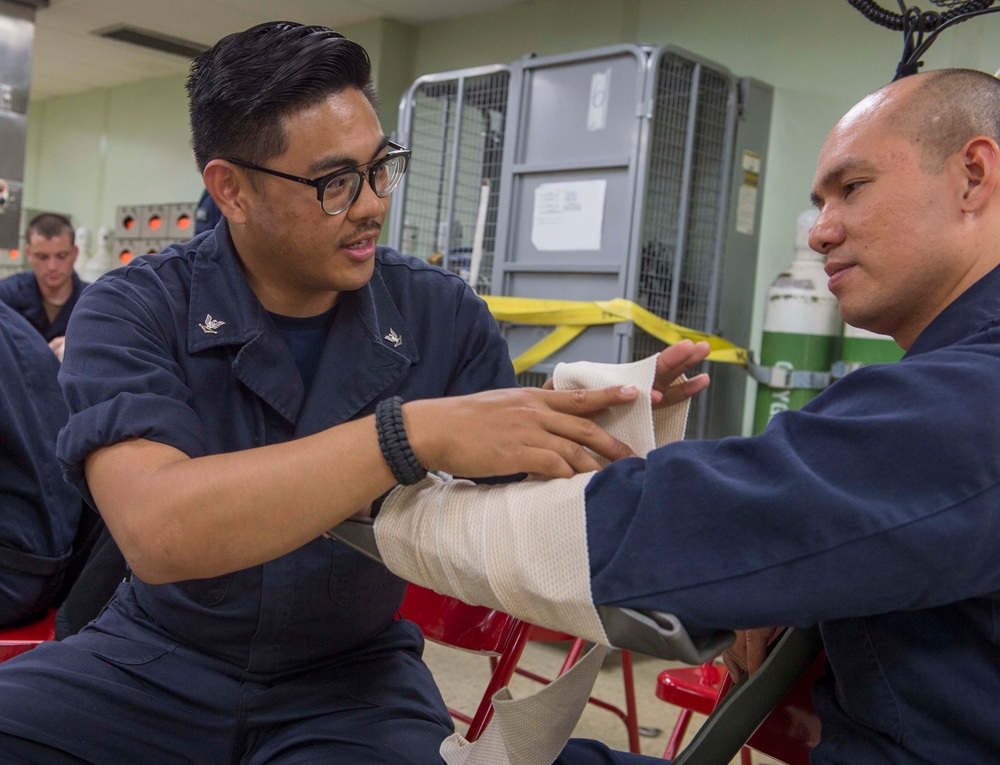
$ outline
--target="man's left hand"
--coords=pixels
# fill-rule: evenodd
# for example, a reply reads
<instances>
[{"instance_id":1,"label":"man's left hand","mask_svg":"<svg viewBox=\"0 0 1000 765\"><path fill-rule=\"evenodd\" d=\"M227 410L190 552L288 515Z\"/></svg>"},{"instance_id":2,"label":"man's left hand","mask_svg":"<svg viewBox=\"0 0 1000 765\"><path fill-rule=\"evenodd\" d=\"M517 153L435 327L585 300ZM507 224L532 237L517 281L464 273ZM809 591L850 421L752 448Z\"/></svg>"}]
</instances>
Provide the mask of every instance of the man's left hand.
<instances>
[{"instance_id":1,"label":"man's left hand","mask_svg":"<svg viewBox=\"0 0 1000 765\"><path fill-rule=\"evenodd\" d=\"M660 353L657 360L656 373L651 397L654 408L663 408L688 400L707 388L710 381L708 374L702 373L675 385L674 382L683 375L703 362L710 352L709 344L703 341L695 343L689 340L683 340L673 345L669 346Z\"/></svg>"}]
</instances>

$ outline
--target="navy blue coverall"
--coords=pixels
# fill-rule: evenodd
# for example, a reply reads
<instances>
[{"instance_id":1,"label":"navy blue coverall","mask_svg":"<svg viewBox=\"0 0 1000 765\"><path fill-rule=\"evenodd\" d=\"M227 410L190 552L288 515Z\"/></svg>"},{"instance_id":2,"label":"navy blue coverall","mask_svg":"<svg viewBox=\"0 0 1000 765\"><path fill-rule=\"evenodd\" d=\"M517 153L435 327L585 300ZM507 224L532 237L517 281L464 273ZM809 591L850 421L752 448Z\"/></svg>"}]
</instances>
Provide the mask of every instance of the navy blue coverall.
<instances>
[{"instance_id":1,"label":"navy blue coverall","mask_svg":"<svg viewBox=\"0 0 1000 765\"><path fill-rule=\"evenodd\" d=\"M90 283L80 280L76 273L72 273L73 291L54 319L50 323L36 278L30 271L12 275L0 281L0 301L4 302L27 319L44 338L47 342L65 335L70 316L80 297L83 290Z\"/></svg>"},{"instance_id":2,"label":"navy blue coverall","mask_svg":"<svg viewBox=\"0 0 1000 765\"><path fill-rule=\"evenodd\" d=\"M601 471L587 486L586 507L594 602L675 613L690 631L820 623L829 669L813 692L822 727L821 743L811 753L814 765L996 765L1000 760L1000 284L998 268L963 293L922 332L900 363L868 365L849 374L800 410L778 414L760 437L670 444L651 453L646 461L622 460ZM559 762L578 764L663 762L614 752L599 745L573 741Z\"/></svg>"},{"instance_id":3,"label":"navy blue coverall","mask_svg":"<svg viewBox=\"0 0 1000 765\"><path fill-rule=\"evenodd\" d=\"M269 563L215 578L152 586L132 577L93 624L62 642L42 646L0 666L0 730L19 739L0 739L0 762L5 748L48 762L167 763L369 763L438 762L438 745L453 730L450 718L421 656L423 638L414 624L394 618L406 584L374 562L334 540L321 538ZM59 455L69 476L89 500L82 460L95 449L133 437L166 443L195 458L297 439L372 412L380 399L399 394L404 400L462 394L516 384L506 345L485 305L457 276L380 246L373 277L364 288L342 293L311 389L305 390L289 349L245 280L224 221L215 230L108 274L89 288L71 319L73 341L60 376L72 416L59 441Z\"/></svg>"},{"instance_id":4,"label":"navy blue coverall","mask_svg":"<svg viewBox=\"0 0 1000 765\"><path fill-rule=\"evenodd\" d=\"M56 455L56 436L69 416L57 379L60 364L53 352L30 324L12 308L0 301L0 626L8 626L38 615L53 603L59 592L81 514L82 503L76 490L64 480Z\"/></svg>"}]
</instances>

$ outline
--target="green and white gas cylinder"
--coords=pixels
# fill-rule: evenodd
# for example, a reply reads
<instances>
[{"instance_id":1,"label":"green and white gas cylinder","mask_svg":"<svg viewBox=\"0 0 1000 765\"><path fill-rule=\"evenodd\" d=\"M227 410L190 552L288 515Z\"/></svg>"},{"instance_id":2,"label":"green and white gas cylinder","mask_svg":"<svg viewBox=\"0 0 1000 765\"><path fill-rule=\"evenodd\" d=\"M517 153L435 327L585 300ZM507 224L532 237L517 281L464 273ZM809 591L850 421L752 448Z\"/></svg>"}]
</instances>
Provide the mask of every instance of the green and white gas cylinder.
<instances>
[{"instance_id":1,"label":"green and white gas cylinder","mask_svg":"<svg viewBox=\"0 0 1000 765\"><path fill-rule=\"evenodd\" d=\"M782 411L801 408L831 382L830 371L837 354L842 326L836 299L827 287L827 277L823 269L823 256L808 247L809 232L817 216L817 211L809 210L800 214L797 220L794 260L789 267L780 273L768 290L759 366L752 366L750 372L758 384L753 431L760 434L774 415Z\"/></svg>"},{"instance_id":2,"label":"green and white gas cylinder","mask_svg":"<svg viewBox=\"0 0 1000 765\"><path fill-rule=\"evenodd\" d=\"M899 360L904 354L903 349L889 336L877 334L845 324L843 334L841 360L834 365L834 373L837 378L841 377L861 366L873 363L891 363Z\"/></svg>"}]
</instances>

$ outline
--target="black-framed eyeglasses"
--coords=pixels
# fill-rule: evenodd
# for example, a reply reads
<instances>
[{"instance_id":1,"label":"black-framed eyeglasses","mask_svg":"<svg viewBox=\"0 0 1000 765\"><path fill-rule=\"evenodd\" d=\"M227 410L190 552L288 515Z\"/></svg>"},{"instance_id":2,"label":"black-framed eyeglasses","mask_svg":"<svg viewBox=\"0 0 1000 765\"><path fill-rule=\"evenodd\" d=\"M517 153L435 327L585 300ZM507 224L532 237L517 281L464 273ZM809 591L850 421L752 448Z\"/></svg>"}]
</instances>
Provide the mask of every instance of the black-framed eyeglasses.
<instances>
[{"instance_id":1,"label":"black-framed eyeglasses","mask_svg":"<svg viewBox=\"0 0 1000 765\"><path fill-rule=\"evenodd\" d=\"M223 158L227 161L246 168L314 187L323 210L329 215L336 215L348 209L359 198L366 175L373 192L380 198L386 198L398 185L406 171L411 151L390 141L386 143L390 150L384 157L358 166L341 169L314 179L309 179L277 171L252 163L232 158Z\"/></svg>"}]
</instances>

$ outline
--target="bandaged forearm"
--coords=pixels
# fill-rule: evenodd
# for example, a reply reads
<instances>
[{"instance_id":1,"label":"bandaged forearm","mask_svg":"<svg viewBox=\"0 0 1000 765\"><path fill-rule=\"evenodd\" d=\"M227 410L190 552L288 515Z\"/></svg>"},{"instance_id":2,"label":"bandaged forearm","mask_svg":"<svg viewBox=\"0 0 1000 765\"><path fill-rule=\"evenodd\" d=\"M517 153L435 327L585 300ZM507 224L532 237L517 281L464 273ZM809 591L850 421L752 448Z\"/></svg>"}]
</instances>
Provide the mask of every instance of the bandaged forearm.
<instances>
[{"instance_id":1,"label":"bandaged forearm","mask_svg":"<svg viewBox=\"0 0 1000 765\"><path fill-rule=\"evenodd\" d=\"M593 472L571 478L493 486L478 485L467 481L442 481L432 476L413 486L397 488L389 495L375 521L375 537L382 560L391 571L408 580L472 604L495 608L529 622L569 633L605 645L610 644L592 598L586 524L585 489ZM655 376L656 356L628 365L578 363L557 366L553 379L557 389L592 388L632 383L640 393L633 403L610 409L595 419L604 429L629 445L641 457L657 445L683 438L688 402L657 411L655 418L651 406L651 392Z\"/></svg>"},{"instance_id":2,"label":"bandaged forearm","mask_svg":"<svg viewBox=\"0 0 1000 765\"><path fill-rule=\"evenodd\" d=\"M401 577L475 605L482 605L607 645L607 639L592 603L584 511L584 491L592 472L569 479L536 481L493 487L460 480L445 482L431 475L415 486L396 489L386 501L374 524L378 549L387 567Z\"/></svg>"}]
</instances>

